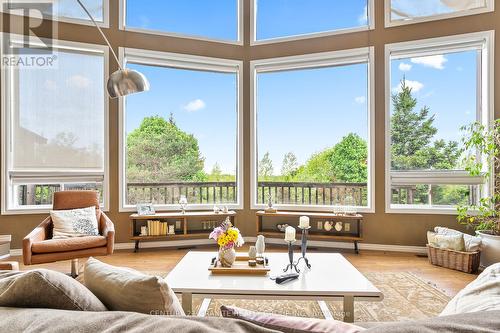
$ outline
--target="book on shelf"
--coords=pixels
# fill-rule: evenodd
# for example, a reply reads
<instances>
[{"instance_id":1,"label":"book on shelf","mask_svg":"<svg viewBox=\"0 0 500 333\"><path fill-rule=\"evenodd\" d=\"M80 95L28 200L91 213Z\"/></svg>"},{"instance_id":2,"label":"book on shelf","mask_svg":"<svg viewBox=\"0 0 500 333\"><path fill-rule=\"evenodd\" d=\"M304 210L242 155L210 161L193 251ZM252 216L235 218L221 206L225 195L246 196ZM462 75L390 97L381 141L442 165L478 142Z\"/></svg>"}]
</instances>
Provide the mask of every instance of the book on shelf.
<instances>
[{"instance_id":1,"label":"book on shelf","mask_svg":"<svg viewBox=\"0 0 500 333\"><path fill-rule=\"evenodd\" d=\"M148 237L149 236L164 236L168 235L168 224L167 222L163 222L159 220L147 220Z\"/></svg>"}]
</instances>

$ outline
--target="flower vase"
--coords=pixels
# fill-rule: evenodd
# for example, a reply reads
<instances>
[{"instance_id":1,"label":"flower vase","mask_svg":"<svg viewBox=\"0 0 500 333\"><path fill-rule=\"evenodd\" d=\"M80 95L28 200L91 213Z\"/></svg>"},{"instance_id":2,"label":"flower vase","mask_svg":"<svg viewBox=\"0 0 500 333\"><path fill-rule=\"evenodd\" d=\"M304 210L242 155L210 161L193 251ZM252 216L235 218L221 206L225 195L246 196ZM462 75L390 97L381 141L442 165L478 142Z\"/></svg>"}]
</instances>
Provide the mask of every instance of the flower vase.
<instances>
[{"instance_id":1,"label":"flower vase","mask_svg":"<svg viewBox=\"0 0 500 333\"><path fill-rule=\"evenodd\" d=\"M222 266L225 267L231 267L235 261L236 259L236 252L234 248L235 247L233 247L225 249L221 248L219 250L219 260Z\"/></svg>"}]
</instances>

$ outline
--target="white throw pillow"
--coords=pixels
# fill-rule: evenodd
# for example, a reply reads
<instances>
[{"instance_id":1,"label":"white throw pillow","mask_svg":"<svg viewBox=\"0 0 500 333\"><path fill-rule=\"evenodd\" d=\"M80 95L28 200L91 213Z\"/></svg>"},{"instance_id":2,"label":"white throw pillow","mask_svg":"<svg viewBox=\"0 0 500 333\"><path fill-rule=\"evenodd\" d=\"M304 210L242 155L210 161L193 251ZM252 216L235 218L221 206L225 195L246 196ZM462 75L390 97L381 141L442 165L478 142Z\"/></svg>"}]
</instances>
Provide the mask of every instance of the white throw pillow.
<instances>
[{"instance_id":1,"label":"white throw pillow","mask_svg":"<svg viewBox=\"0 0 500 333\"><path fill-rule=\"evenodd\" d=\"M68 210L53 210L49 212L53 223L53 239L61 239L73 237L92 236L99 236L98 223L96 215L96 209L93 207Z\"/></svg>"},{"instance_id":2,"label":"white throw pillow","mask_svg":"<svg viewBox=\"0 0 500 333\"><path fill-rule=\"evenodd\" d=\"M481 246L481 238L479 237L469 235L456 230L437 226L439 227L435 227L434 231L439 234L448 235L456 235L458 234L463 236L464 240L465 247L465 251L470 252L472 252L479 251Z\"/></svg>"},{"instance_id":3,"label":"white throw pillow","mask_svg":"<svg viewBox=\"0 0 500 333\"><path fill-rule=\"evenodd\" d=\"M435 237L435 242L437 247L447 249L458 251L464 251L465 249L463 236L461 235L450 235L436 234Z\"/></svg>"},{"instance_id":4,"label":"white throw pillow","mask_svg":"<svg viewBox=\"0 0 500 333\"><path fill-rule=\"evenodd\" d=\"M427 231L427 243L433 246L438 247L436 240L436 233L431 231Z\"/></svg>"},{"instance_id":5,"label":"white throw pillow","mask_svg":"<svg viewBox=\"0 0 500 333\"><path fill-rule=\"evenodd\" d=\"M496 263L488 267L473 281L463 289L452 299L441 313L440 316L444 316L471 312L496 311L500 310L500 263Z\"/></svg>"}]
</instances>

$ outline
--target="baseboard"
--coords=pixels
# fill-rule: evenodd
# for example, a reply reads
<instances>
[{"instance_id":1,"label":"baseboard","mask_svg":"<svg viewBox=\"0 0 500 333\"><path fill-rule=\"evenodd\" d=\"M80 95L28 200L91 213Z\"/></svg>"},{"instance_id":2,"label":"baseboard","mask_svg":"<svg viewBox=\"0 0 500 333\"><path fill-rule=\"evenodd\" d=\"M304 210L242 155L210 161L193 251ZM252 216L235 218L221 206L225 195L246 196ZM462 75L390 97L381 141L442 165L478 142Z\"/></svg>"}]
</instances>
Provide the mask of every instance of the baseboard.
<instances>
[{"instance_id":1,"label":"baseboard","mask_svg":"<svg viewBox=\"0 0 500 333\"><path fill-rule=\"evenodd\" d=\"M389 252L400 252L420 254L426 254L427 252L426 247L415 246L395 245L360 243L358 243L360 250L386 251ZM140 242L140 248L157 248L180 247L203 245L208 245L213 244L213 240L206 239L198 239L196 240L184 240L166 241L144 242ZM308 246L317 247L343 249L353 249L353 244L346 242L314 241L308 242ZM135 244L133 242L115 243L115 249L120 250L134 249ZM265 241L270 244L286 245L282 239L269 238ZM10 256L22 256L22 249L10 249ZM248 243L252 243L256 241L256 237L245 237L245 241Z\"/></svg>"}]
</instances>

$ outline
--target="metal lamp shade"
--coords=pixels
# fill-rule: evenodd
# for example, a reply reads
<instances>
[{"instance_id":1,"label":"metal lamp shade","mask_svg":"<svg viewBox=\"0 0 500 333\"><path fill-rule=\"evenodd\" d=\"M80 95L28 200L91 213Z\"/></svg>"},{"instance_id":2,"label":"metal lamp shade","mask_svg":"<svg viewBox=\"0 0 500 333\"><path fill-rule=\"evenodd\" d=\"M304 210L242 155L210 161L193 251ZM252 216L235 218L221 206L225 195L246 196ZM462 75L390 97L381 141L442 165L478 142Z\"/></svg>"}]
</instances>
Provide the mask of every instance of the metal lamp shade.
<instances>
[{"instance_id":1,"label":"metal lamp shade","mask_svg":"<svg viewBox=\"0 0 500 333\"><path fill-rule=\"evenodd\" d=\"M115 98L139 92L148 91L150 86L148 81L144 75L137 71L129 69L120 69L111 74L107 82L107 89L109 94L111 98Z\"/></svg>"}]
</instances>

